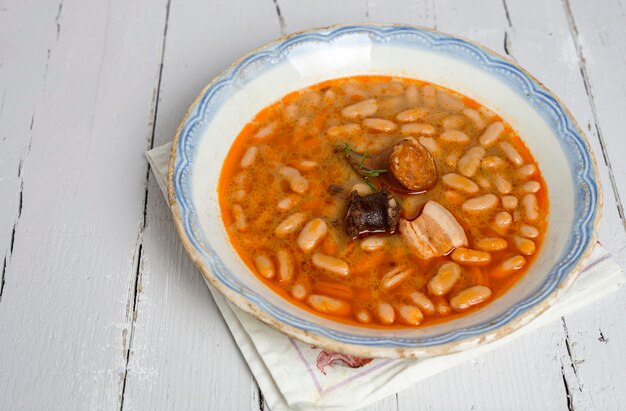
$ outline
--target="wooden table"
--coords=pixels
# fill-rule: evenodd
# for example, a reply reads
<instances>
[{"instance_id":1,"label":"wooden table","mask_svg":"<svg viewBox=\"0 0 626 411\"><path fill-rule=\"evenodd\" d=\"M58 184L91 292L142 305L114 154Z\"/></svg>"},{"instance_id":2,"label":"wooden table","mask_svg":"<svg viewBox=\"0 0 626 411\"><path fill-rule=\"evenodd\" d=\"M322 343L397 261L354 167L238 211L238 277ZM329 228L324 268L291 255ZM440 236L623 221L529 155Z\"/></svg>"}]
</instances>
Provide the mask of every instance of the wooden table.
<instances>
[{"instance_id":1,"label":"wooden table","mask_svg":"<svg viewBox=\"0 0 626 411\"><path fill-rule=\"evenodd\" d=\"M0 11L0 409L167 409L264 410L263 398L200 277L180 245L166 205L143 156L147 149L170 141L181 117L200 89L234 59L271 40L299 30L343 22L395 22L421 25L468 37L518 61L562 98L588 135L598 160L605 203L599 238L622 265L626 265L625 219L621 197L626 197L626 4L621 0L592 1L578 0L371 1L367 0L210 0L67 0L53 1L1 0ZM604 300L499 349L368 407L372 410L575 409L622 410L626 403L626 319L626 288Z\"/></svg>"}]
</instances>

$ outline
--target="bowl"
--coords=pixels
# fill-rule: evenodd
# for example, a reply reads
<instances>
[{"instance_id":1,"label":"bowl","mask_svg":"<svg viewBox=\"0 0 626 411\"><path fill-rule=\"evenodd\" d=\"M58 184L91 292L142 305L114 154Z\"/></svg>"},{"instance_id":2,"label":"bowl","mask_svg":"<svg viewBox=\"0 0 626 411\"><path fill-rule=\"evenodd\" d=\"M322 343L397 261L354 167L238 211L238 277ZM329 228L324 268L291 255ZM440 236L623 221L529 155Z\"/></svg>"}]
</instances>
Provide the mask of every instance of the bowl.
<instances>
[{"instance_id":1,"label":"bowl","mask_svg":"<svg viewBox=\"0 0 626 411\"><path fill-rule=\"evenodd\" d=\"M495 340L523 326L545 310L576 278L586 258L594 247L600 213L601 194L595 161L586 138L563 103L532 76L514 63L471 41L424 28L402 25L343 25L306 31L282 38L243 57L228 68L203 89L184 117L175 136L169 167L169 201L177 229L186 250L205 278L232 303L284 334L326 349L365 357L420 357L444 354L467 349ZM380 74L416 78L438 84L459 92L490 108L515 128L537 159L548 187L550 208L548 226L543 246L529 270L507 293L474 313L451 321L415 329L371 329L344 324L314 315L289 303L265 285L248 269L231 245L221 217L217 188L223 161L234 139L258 111L290 92L328 79L365 74Z\"/></svg>"}]
</instances>

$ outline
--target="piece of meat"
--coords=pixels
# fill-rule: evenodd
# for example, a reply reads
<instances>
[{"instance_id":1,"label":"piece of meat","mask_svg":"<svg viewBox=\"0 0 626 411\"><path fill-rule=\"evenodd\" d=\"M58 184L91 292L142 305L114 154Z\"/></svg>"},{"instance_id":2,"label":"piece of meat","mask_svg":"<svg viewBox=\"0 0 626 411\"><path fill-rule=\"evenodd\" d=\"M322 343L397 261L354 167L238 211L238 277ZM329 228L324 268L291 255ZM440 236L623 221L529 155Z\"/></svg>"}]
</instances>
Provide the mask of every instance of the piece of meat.
<instances>
[{"instance_id":1,"label":"piece of meat","mask_svg":"<svg viewBox=\"0 0 626 411\"><path fill-rule=\"evenodd\" d=\"M351 193L349 198L347 211L344 219L347 233L351 238L356 238L360 235L372 233L394 233L396 228L400 210L399 205L393 196L385 188L376 193L360 196L356 190Z\"/></svg>"},{"instance_id":2,"label":"piece of meat","mask_svg":"<svg viewBox=\"0 0 626 411\"><path fill-rule=\"evenodd\" d=\"M329 366L333 367L337 365L353 368L358 368L368 364L373 360L372 358L360 357L329 351L323 350L318 354L316 367L326 376L325 368Z\"/></svg>"},{"instance_id":3,"label":"piece of meat","mask_svg":"<svg viewBox=\"0 0 626 411\"><path fill-rule=\"evenodd\" d=\"M399 230L409 246L416 255L423 259L428 259L447 254L455 248L469 245L464 230L453 215L444 207L434 201L428 201L419 217L411 221L400 218L398 225Z\"/></svg>"},{"instance_id":4,"label":"piece of meat","mask_svg":"<svg viewBox=\"0 0 626 411\"><path fill-rule=\"evenodd\" d=\"M423 192L433 187L437 181L437 170L435 162L429 151L414 138L405 138L394 146L389 155L389 167L392 174L398 182L412 192Z\"/></svg>"}]
</instances>

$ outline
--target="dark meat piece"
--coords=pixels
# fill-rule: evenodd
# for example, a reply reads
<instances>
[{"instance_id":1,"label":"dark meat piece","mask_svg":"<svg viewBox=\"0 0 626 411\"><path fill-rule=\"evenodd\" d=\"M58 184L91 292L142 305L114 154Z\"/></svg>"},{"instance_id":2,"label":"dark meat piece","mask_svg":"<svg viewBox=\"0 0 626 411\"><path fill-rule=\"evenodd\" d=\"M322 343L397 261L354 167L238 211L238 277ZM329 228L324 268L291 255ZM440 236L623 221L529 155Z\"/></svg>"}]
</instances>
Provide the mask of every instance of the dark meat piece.
<instances>
[{"instance_id":1,"label":"dark meat piece","mask_svg":"<svg viewBox=\"0 0 626 411\"><path fill-rule=\"evenodd\" d=\"M363 234L388 232L394 234L399 216L399 205L393 196L385 189L376 193L363 196L360 196L356 190L350 194L345 220L347 234L353 239Z\"/></svg>"},{"instance_id":2,"label":"dark meat piece","mask_svg":"<svg viewBox=\"0 0 626 411\"><path fill-rule=\"evenodd\" d=\"M405 187L413 192L423 192L434 186L437 181L437 170L434 160L429 151L414 138L405 138L393 147L389 157L389 167L396 180Z\"/></svg>"}]
</instances>

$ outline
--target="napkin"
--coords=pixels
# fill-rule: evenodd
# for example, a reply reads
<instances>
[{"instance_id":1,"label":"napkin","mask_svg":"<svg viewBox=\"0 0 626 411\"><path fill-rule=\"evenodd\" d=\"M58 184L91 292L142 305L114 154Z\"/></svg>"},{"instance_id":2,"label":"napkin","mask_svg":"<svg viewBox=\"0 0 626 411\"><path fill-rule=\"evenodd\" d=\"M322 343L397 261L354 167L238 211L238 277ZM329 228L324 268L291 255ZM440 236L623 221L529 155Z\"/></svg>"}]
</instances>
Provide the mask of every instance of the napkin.
<instances>
[{"instance_id":1,"label":"napkin","mask_svg":"<svg viewBox=\"0 0 626 411\"><path fill-rule=\"evenodd\" d=\"M366 359L325 351L286 336L262 323L230 303L216 290L207 283L213 297L260 388L267 404L273 411L290 410L347 410L359 408L400 391L418 382L456 365L475 358L486 352L502 345L593 302L618 289L626 280L621 269L614 261L609 253L598 243L582 272L571 288L556 301L549 309L520 329L491 343L461 352L416 360L398 359ZM160 187L167 199L167 171L171 143L148 151L147 157Z\"/></svg>"}]
</instances>

